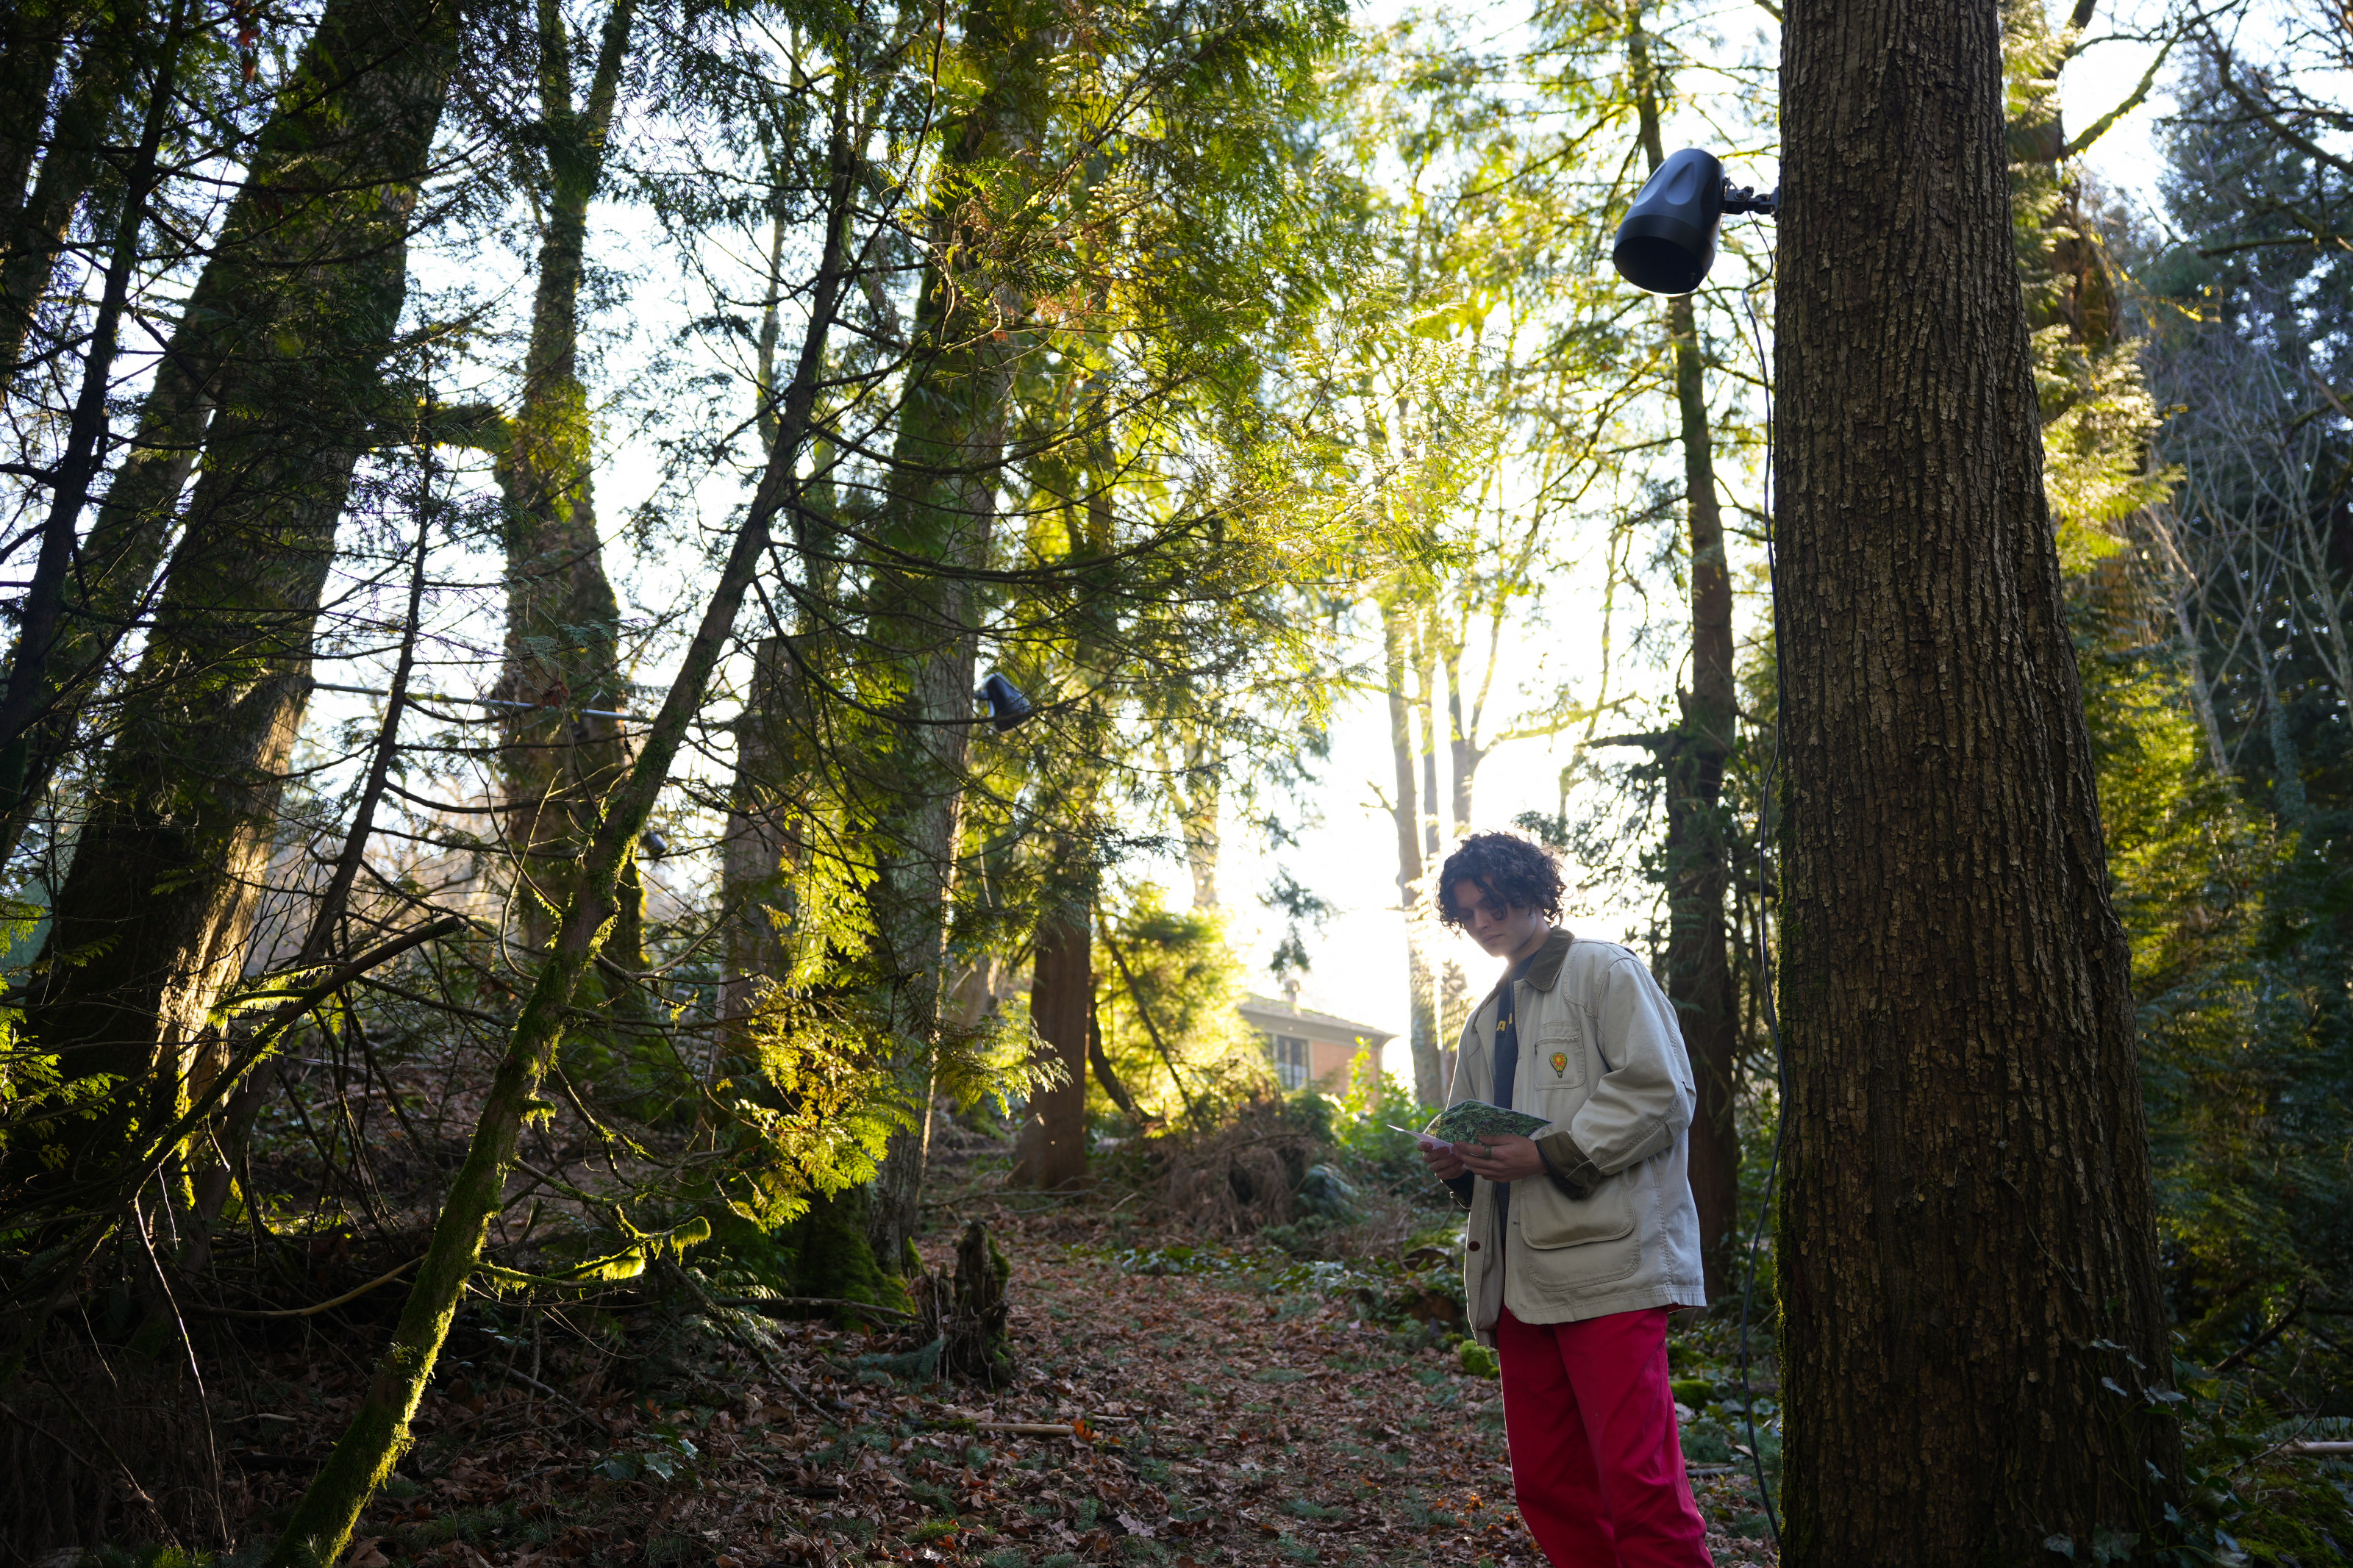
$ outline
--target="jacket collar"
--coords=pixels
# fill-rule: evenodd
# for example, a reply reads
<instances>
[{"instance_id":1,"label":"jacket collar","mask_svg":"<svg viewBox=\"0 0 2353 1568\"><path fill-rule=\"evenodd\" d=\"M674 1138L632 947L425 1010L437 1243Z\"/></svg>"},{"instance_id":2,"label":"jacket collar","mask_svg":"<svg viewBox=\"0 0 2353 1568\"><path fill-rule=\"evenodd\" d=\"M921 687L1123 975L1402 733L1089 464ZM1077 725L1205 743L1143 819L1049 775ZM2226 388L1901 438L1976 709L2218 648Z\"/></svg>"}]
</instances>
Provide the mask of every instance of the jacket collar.
<instances>
[{"instance_id":1,"label":"jacket collar","mask_svg":"<svg viewBox=\"0 0 2353 1568\"><path fill-rule=\"evenodd\" d=\"M1569 951L1576 940L1568 930L1557 926L1552 929L1544 944L1531 961L1524 978L1537 990L1549 993L1555 988ZM1505 981L1499 980L1485 1000L1492 1001L1502 993Z\"/></svg>"}]
</instances>

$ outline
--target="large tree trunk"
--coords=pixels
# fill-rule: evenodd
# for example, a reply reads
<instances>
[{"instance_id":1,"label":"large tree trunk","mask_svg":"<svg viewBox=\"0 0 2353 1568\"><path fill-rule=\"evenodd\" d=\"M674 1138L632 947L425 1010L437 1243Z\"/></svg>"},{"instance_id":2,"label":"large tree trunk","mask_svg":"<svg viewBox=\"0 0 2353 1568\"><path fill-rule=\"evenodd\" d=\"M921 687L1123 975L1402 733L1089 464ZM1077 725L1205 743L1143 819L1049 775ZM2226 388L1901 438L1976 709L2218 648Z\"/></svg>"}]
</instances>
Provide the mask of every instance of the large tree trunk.
<instances>
[{"instance_id":1,"label":"large tree trunk","mask_svg":"<svg viewBox=\"0 0 2353 1568\"><path fill-rule=\"evenodd\" d=\"M340 268L353 244L374 243L371 230L349 226L368 215L306 165L322 148L332 160L376 156L356 147L368 132L345 130L338 117L399 52L402 32L372 37L350 18L386 9L343 1L327 11L253 153L248 177L226 215L219 238L156 365L132 438L82 542L64 599L62 626L46 661L44 707L39 718L0 761L0 779L18 778L13 800L0 798L0 862L14 852L58 767L76 744L79 716L105 663L129 630L153 608L156 576L178 508L216 410L224 401L246 397L245 378L273 375L264 330L287 277L302 278L310 268Z\"/></svg>"},{"instance_id":2,"label":"large tree trunk","mask_svg":"<svg viewBox=\"0 0 2353 1568\"><path fill-rule=\"evenodd\" d=\"M377 373L406 294L406 231L455 58L454 7L445 0L342 0L311 40L269 168L278 221L266 237L232 234L238 286L222 291L235 311L237 353L223 373L237 391L210 433L186 530L63 888L26 1024L47 1047L65 1053L70 1074L121 1073L135 1087L114 1104L118 1119L173 1107L187 1090L192 1050L222 985L235 975L272 839L286 762L308 698L311 633L354 467L382 411Z\"/></svg>"},{"instance_id":3,"label":"large tree trunk","mask_svg":"<svg viewBox=\"0 0 2353 1568\"><path fill-rule=\"evenodd\" d=\"M2101 1528L2154 1541L2180 1446L2156 1390L2168 1367L2126 944L2109 900L2094 774L2041 470L2036 398L2010 231L2004 146L2000 14L1994 0L1798 0L1788 9L1782 69L1784 147L1777 331L1779 637L1788 786L1781 996L1788 1102L1777 1271L1783 1310L1788 1563L1968 1564L2047 1561L2046 1537L2071 1537L2081 1562Z\"/></svg>"},{"instance_id":4,"label":"large tree trunk","mask_svg":"<svg viewBox=\"0 0 2353 1568\"><path fill-rule=\"evenodd\" d=\"M593 431L577 363L578 309L589 205L599 184L620 72L637 7L635 0L616 0L608 12L585 108L573 105L569 30L553 0L540 0L541 83L550 184L522 396L495 468L502 489L509 602L500 697L536 707L509 710L500 763L509 842L528 890L519 901L526 946L535 951L550 940L603 803L628 766L627 746L618 721L580 710L627 711L628 694L618 669L618 603L604 568L592 491ZM621 924L606 951L624 966L640 967L638 884L634 860L624 869Z\"/></svg>"},{"instance_id":5,"label":"large tree trunk","mask_svg":"<svg viewBox=\"0 0 2353 1568\"><path fill-rule=\"evenodd\" d=\"M1035 117L1037 57L1043 42L997 0L974 0L965 12L964 44L971 65L988 83L970 110L944 132L934 207L939 216L934 256L974 258L967 267L926 267L914 334L919 358L902 402L881 531L890 553L877 566L869 635L881 656L873 671L877 709L902 713L906 721L868 763L868 787L879 792L872 900L884 963L890 1032L901 1043L890 1065L913 1124L892 1138L877 1182L873 1240L878 1259L896 1270L915 1231L931 1131L932 1063L938 1031L976 674L980 597L967 574L988 560L1011 389L1010 301L993 286L987 261L1002 243L996 227L1011 215L991 211L1001 194L968 179L963 171L1007 151L1009 140Z\"/></svg>"},{"instance_id":6,"label":"large tree trunk","mask_svg":"<svg viewBox=\"0 0 2353 1568\"><path fill-rule=\"evenodd\" d=\"M1035 945L1030 1005L1031 1022L1065 1073L1062 1082L1031 1095L1027 1118L1018 1139L1009 1184L1043 1188L1065 1187L1082 1182L1087 1174L1086 1093L1091 1021L1093 1008L1092 938L1086 904L1074 900L1040 920Z\"/></svg>"},{"instance_id":7,"label":"large tree trunk","mask_svg":"<svg viewBox=\"0 0 2353 1568\"><path fill-rule=\"evenodd\" d=\"M885 528L893 549L944 569L934 575L890 572L875 640L894 653L890 705L907 718L879 763L892 771L872 782L887 792L874 834L878 869L871 895L885 962L889 1031L900 1044L890 1065L913 1123L891 1139L877 1183L875 1255L895 1272L915 1231L931 1131L932 1061L939 1026L976 671L978 608L973 586L955 571L985 563L989 547L1009 378L987 344L970 342L971 324L942 322L942 339L958 344L933 362L902 416L895 484Z\"/></svg>"},{"instance_id":8,"label":"large tree trunk","mask_svg":"<svg viewBox=\"0 0 2353 1568\"><path fill-rule=\"evenodd\" d=\"M1662 749L1667 822L1665 847L1669 921L1665 981L1694 1074L1699 1101L1689 1136L1689 1176L1699 1216L1706 1294L1716 1300L1731 1289L1734 1239L1738 1226L1739 1145L1733 1108L1740 1033L1725 917L1730 869L1721 795L1736 721L1732 595L1712 454L1712 436L1693 300L1682 295L1666 302L1685 477L1692 630L1690 687L1677 692L1681 721ZM1629 51L1644 153L1653 173L1664 160L1655 68L1638 9L1630 12Z\"/></svg>"}]
</instances>

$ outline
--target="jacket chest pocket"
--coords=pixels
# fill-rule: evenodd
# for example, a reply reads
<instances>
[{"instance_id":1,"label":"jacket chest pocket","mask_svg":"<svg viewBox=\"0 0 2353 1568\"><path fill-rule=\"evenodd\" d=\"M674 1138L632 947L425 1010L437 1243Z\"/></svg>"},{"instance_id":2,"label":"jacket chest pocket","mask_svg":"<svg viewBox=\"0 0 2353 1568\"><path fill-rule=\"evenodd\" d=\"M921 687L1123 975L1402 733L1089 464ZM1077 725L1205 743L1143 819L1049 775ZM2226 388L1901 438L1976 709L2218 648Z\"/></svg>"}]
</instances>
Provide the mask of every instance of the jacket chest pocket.
<instances>
[{"instance_id":1,"label":"jacket chest pocket","mask_svg":"<svg viewBox=\"0 0 2353 1568\"><path fill-rule=\"evenodd\" d=\"M1542 1023L1533 1042L1530 1089L1540 1098L1554 1091L1582 1089L1587 1081L1587 1052L1580 1030L1573 1021L1562 1017Z\"/></svg>"}]
</instances>

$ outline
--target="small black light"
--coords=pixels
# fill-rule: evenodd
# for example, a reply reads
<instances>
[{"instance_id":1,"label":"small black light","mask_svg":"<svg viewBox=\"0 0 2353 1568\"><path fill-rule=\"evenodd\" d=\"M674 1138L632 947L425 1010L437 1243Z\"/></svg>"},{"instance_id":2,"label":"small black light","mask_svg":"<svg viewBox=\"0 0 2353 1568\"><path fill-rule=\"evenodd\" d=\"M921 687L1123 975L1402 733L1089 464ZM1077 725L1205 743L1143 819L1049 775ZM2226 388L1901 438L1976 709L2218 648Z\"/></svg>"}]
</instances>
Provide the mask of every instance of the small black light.
<instances>
[{"instance_id":1,"label":"small black light","mask_svg":"<svg viewBox=\"0 0 2353 1568\"><path fill-rule=\"evenodd\" d=\"M1753 212L1770 216L1778 211L1778 192L1755 196L1747 187L1732 188L1719 160L1702 149L1685 148L1666 158L1641 188L1618 230L1612 260L1624 278L1645 291L1671 295L1690 294L1704 281L1715 259L1721 218L1725 212Z\"/></svg>"},{"instance_id":2,"label":"small black light","mask_svg":"<svg viewBox=\"0 0 2353 1568\"><path fill-rule=\"evenodd\" d=\"M1008 731L1034 715L1035 710L1029 700L1002 673L991 671L976 692L976 699L986 706L989 721L998 731Z\"/></svg>"}]
</instances>

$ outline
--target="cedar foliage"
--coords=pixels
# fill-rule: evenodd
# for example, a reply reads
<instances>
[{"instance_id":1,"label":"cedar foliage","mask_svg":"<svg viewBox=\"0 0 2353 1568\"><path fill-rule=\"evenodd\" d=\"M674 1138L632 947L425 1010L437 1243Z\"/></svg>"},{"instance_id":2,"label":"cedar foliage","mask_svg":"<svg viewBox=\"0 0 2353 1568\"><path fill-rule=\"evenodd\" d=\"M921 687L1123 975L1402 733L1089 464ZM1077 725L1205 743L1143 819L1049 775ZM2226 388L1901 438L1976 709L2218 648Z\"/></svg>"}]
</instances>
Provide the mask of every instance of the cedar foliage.
<instances>
[{"instance_id":1,"label":"cedar foliage","mask_svg":"<svg viewBox=\"0 0 2353 1568\"><path fill-rule=\"evenodd\" d=\"M1335 693L1390 698L1399 884L1409 911L1496 745L1558 736L1568 752L1557 809L1527 819L1578 860L1583 886L1655 890L1664 976L1722 1026L1704 1047L1728 1091L1709 1229L1719 1286L1756 1262L1760 1318L1789 1303L1795 1235L1746 1249L1781 1110L1757 936L1780 934L1779 685L1760 568L1763 405L1748 312L1770 315L1769 229L1734 226L1711 289L1664 309L1619 288L1605 261L1616 210L1683 125L1770 144L1769 72L1693 6L1546 3L1514 44L1419 19L1359 38L1323 0L834 5L25 4L0 28L0 360L6 361L6 552L25 563L0 747L10 992L0 1007L0 1382L17 1473L0 1557L143 1538L198 1550L253 1539L251 1483L208 1435L222 1387L315 1331L381 1373L369 1414L280 1560L323 1562L403 1443L401 1405L453 1359L586 1367L583 1401L663 1387L706 1331L777 1371L749 1310L894 1330L927 1311L966 1376L1001 1381L1008 1283L993 1247L931 1277L910 1253L931 1171L1053 1099L1084 1135L1050 1179L1139 1183L1156 1220L1350 1259L1405 1237L1409 1155L1352 1195L1322 1100L1277 1101L1241 1030L1221 835L1283 840L1312 800ZM2353 620L2343 110L2326 85L2353 60L2343 7L2301 9L2275 37L2184 16L2159 231L2087 182L2053 84L2102 20L2021 2L2001 7L2010 228L2114 901L2128 935L2169 1348L2126 1381L2185 1394L2188 1467L2156 1483L2186 1511L2127 1543L2103 1512L2074 1549L2326 1561L2343 1502L2274 1446L2343 1414L2352 1257L2345 813ZM1464 988L1408 916L1416 1087L1428 1094ZM1501 681L1598 602L1602 667ZM1039 709L1019 729L978 727L967 693L993 668ZM1133 875L1154 851L1184 854L1191 910ZM1721 617L1728 587L1740 668L1725 692ZM1388 1135L1352 1100L1340 1141Z\"/></svg>"}]
</instances>

